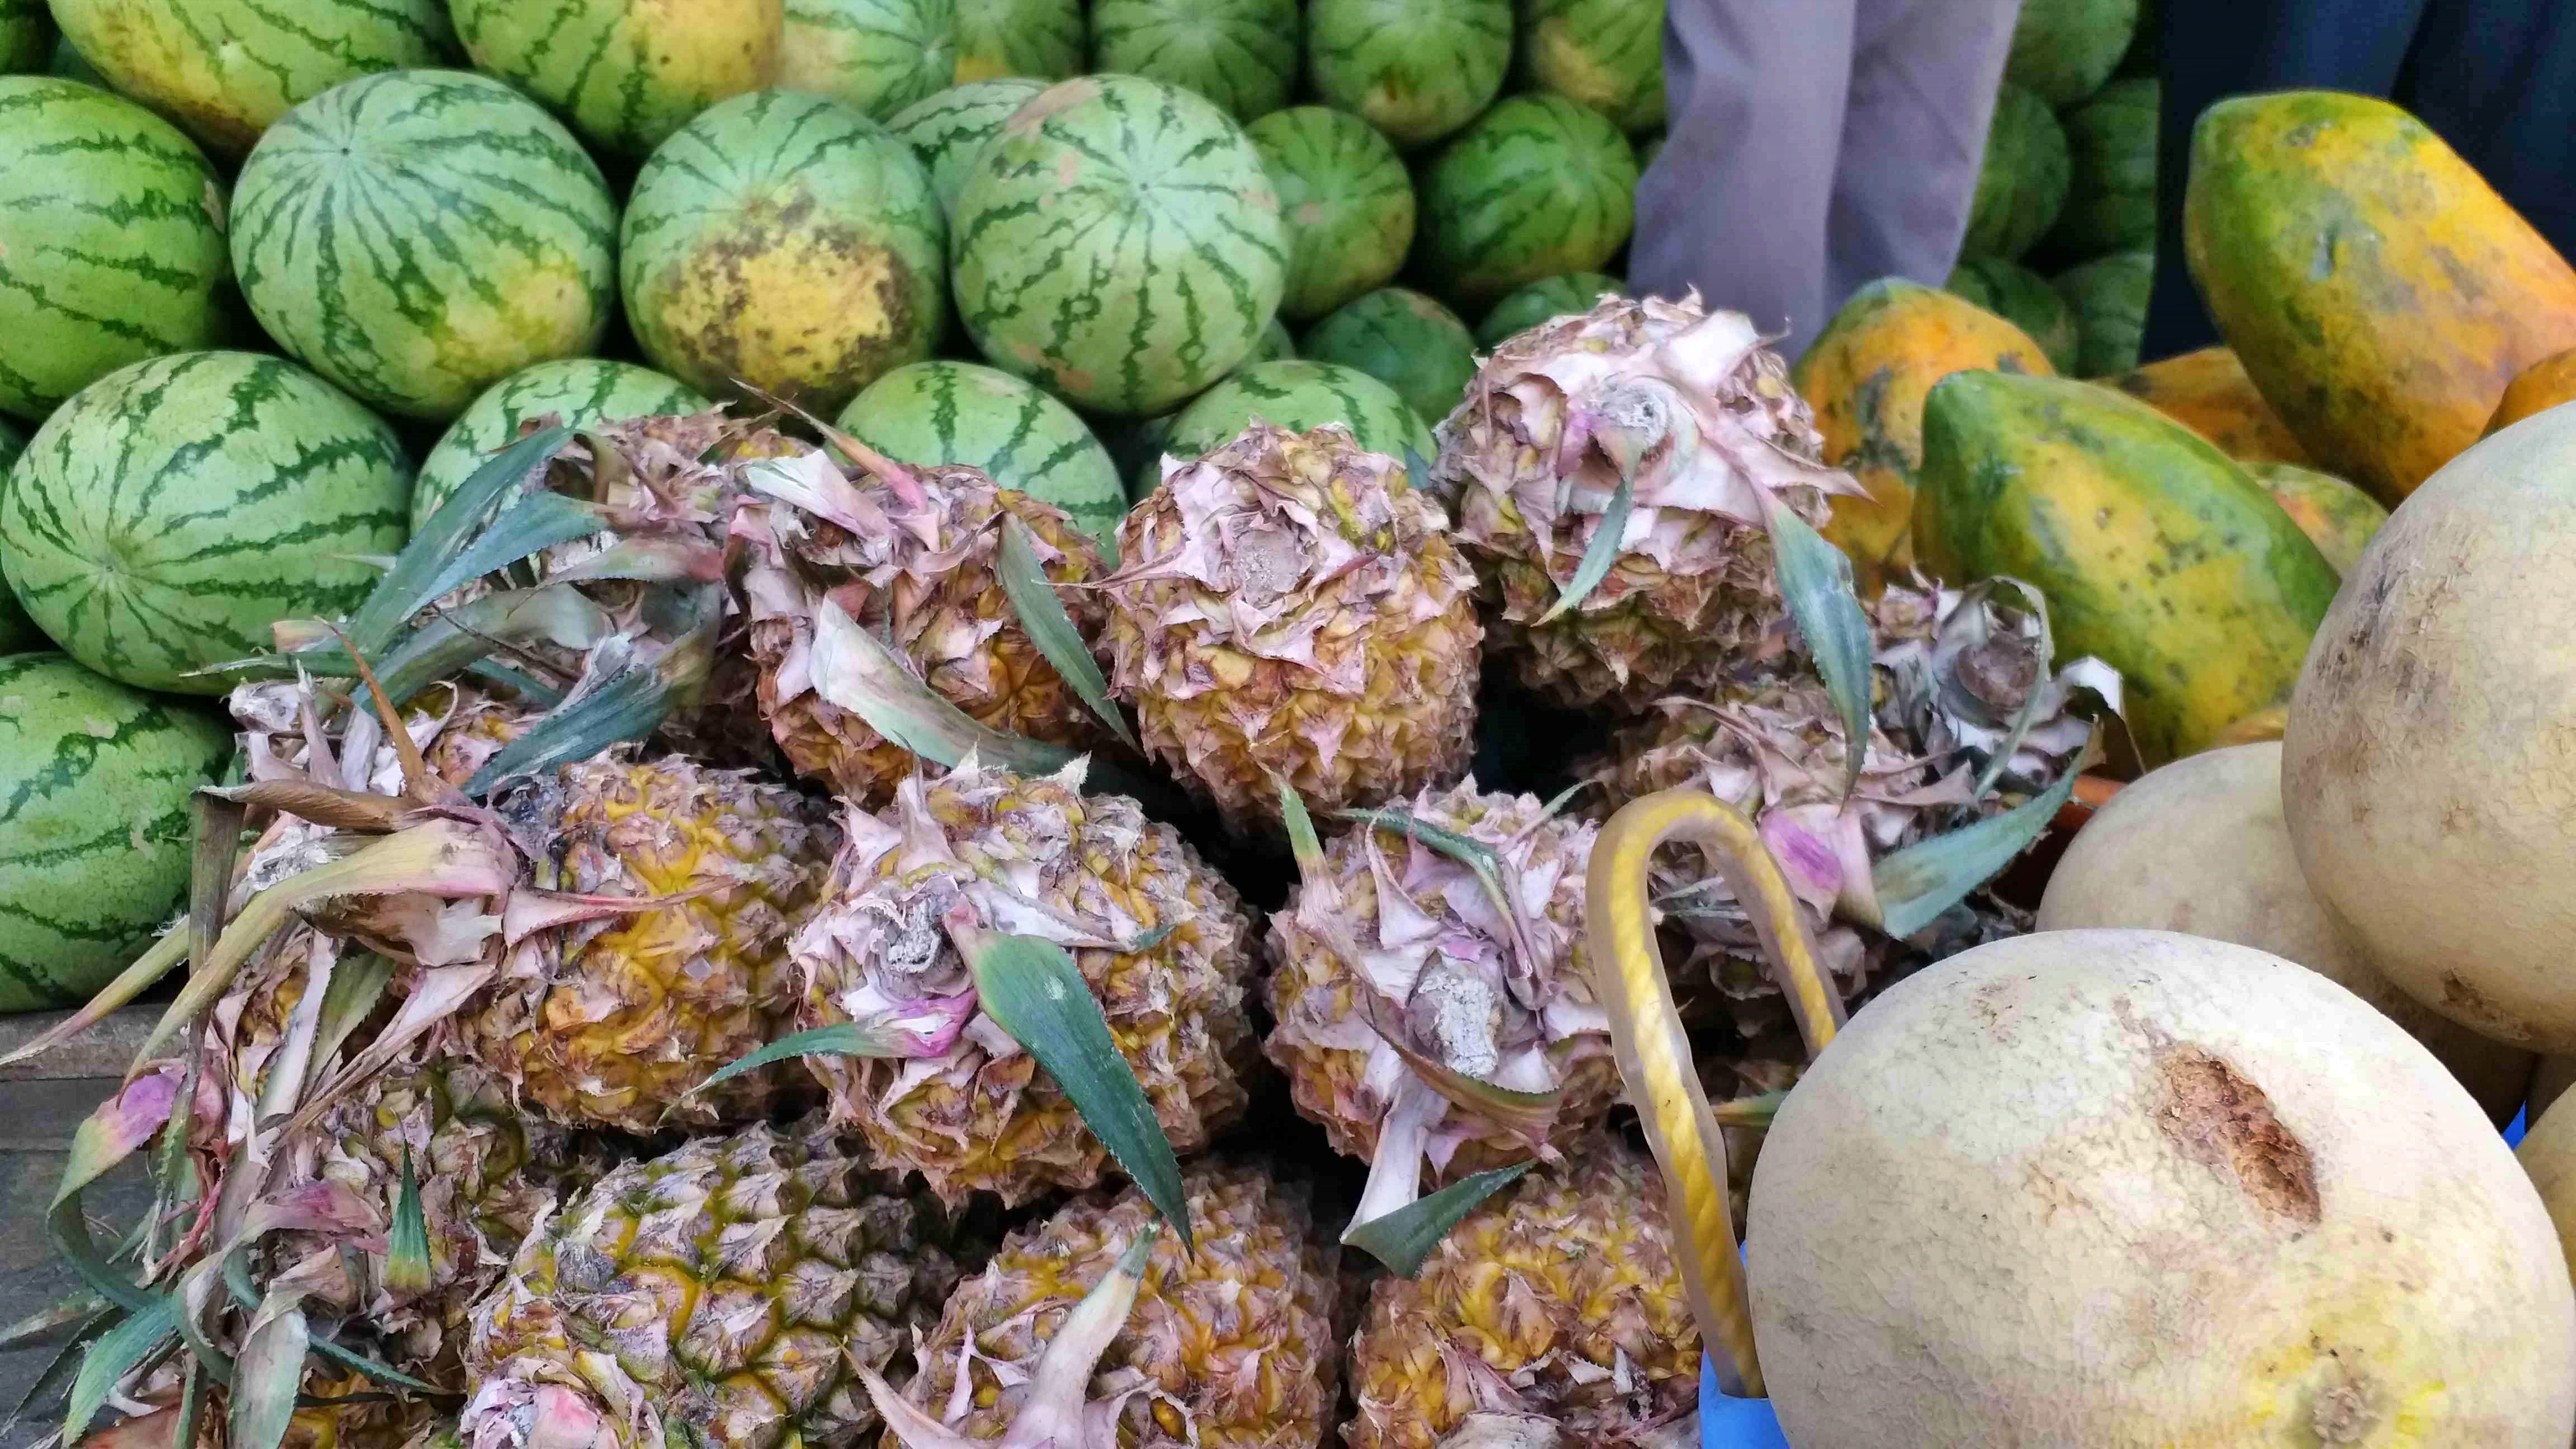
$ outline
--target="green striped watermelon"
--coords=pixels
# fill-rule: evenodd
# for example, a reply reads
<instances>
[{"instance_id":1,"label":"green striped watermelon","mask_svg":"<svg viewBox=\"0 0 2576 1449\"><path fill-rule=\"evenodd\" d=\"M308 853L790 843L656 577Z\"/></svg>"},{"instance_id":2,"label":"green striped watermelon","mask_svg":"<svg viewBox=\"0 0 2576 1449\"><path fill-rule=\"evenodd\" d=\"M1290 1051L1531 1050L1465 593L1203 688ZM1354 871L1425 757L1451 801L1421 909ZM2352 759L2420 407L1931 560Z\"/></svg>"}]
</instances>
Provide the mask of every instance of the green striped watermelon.
<instances>
[{"instance_id":1,"label":"green striped watermelon","mask_svg":"<svg viewBox=\"0 0 2576 1449\"><path fill-rule=\"evenodd\" d=\"M226 685L189 671L274 648L269 626L282 618L335 617L357 606L380 575L365 559L395 553L405 539L410 472L399 441L385 424L327 382L282 359L220 350L153 359L115 371L64 403L34 435L0 496L0 568L37 624L83 665L138 688L221 694Z\"/></svg>"},{"instance_id":2,"label":"green striped watermelon","mask_svg":"<svg viewBox=\"0 0 2576 1449\"><path fill-rule=\"evenodd\" d=\"M1070 78L1084 71L1087 43L1086 29L1081 0L956 0L955 81L963 83L1007 77L1031 78L1046 81Z\"/></svg>"},{"instance_id":3,"label":"green striped watermelon","mask_svg":"<svg viewBox=\"0 0 2576 1449\"><path fill-rule=\"evenodd\" d=\"M122 92L171 117L216 154L238 158L286 110L344 81L375 71L439 65L453 55L454 39L446 0L52 0L51 14L79 55Z\"/></svg>"},{"instance_id":4,"label":"green striped watermelon","mask_svg":"<svg viewBox=\"0 0 2576 1449\"><path fill-rule=\"evenodd\" d=\"M1257 365L1262 362L1295 359L1298 355L1292 336L1275 317L1264 330L1252 353L1248 356L1243 366Z\"/></svg>"},{"instance_id":5,"label":"green striped watermelon","mask_svg":"<svg viewBox=\"0 0 2576 1449\"><path fill-rule=\"evenodd\" d=\"M2071 176L2067 201L2043 245L2051 254L2074 261L2153 244L2155 234L2160 83L2151 76L2113 81L2087 101L2063 113L2061 118L2070 151Z\"/></svg>"},{"instance_id":6,"label":"green striped watermelon","mask_svg":"<svg viewBox=\"0 0 2576 1449\"><path fill-rule=\"evenodd\" d=\"M1361 446L1402 459L1409 448L1427 460L1437 452L1430 429L1403 398L1383 383L1350 367L1305 360L1264 363L1241 370L1201 395L1175 417L1161 444L1162 452L1134 478L1131 491L1140 498L1160 482L1162 454L1192 460L1234 439L1256 416L1277 426L1302 431L1333 422L1349 427Z\"/></svg>"},{"instance_id":7,"label":"green striped watermelon","mask_svg":"<svg viewBox=\"0 0 2576 1449\"><path fill-rule=\"evenodd\" d=\"M711 104L767 84L777 72L784 20L782 0L692 0L686 4L643 4L622 0L451 0L456 31L477 68L508 80L558 112L588 143L609 152L642 157Z\"/></svg>"},{"instance_id":8,"label":"green striped watermelon","mask_svg":"<svg viewBox=\"0 0 2576 1449\"><path fill-rule=\"evenodd\" d=\"M962 464L980 468L998 483L1058 506L1114 559L1116 526L1126 510L1125 494L1110 456L1085 423L1062 403L1026 381L999 370L970 363L932 360L895 370L862 391L837 418L837 425L897 461L924 465Z\"/></svg>"},{"instance_id":9,"label":"green striped watermelon","mask_svg":"<svg viewBox=\"0 0 2576 1449\"><path fill-rule=\"evenodd\" d=\"M111 84L81 57L76 48L66 39L58 37L53 47L51 63L47 73L66 79L76 80L103 89L112 89Z\"/></svg>"},{"instance_id":10,"label":"green striped watermelon","mask_svg":"<svg viewBox=\"0 0 2576 1449\"><path fill-rule=\"evenodd\" d=\"M491 383L533 363L590 352L603 334L615 301L616 206L597 167L570 133L541 108L499 81L460 71L397 71L351 80L288 111L257 144L236 182L231 250L244 297L266 332L291 354L370 405L405 416L451 419Z\"/></svg>"},{"instance_id":11,"label":"green striped watermelon","mask_svg":"<svg viewBox=\"0 0 2576 1449\"><path fill-rule=\"evenodd\" d=\"M426 455L411 489L410 521L415 532L487 457L519 437L523 423L551 414L568 426L579 427L640 416L703 411L712 405L707 398L667 375L628 363L597 359L570 359L536 363L491 386L460 414Z\"/></svg>"},{"instance_id":12,"label":"green striped watermelon","mask_svg":"<svg viewBox=\"0 0 2576 1449\"><path fill-rule=\"evenodd\" d=\"M2065 201L2070 179L2070 159L2065 132L2047 105L2032 93L2007 82L1998 93L1960 255L1968 257L1991 256L2016 261L2053 225Z\"/></svg>"},{"instance_id":13,"label":"green striped watermelon","mask_svg":"<svg viewBox=\"0 0 2576 1449\"><path fill-rule=\"evenodd\" d=\"M1645 131L1664 124L1665 108L1662 40L1666 0L1520 0L1521 63L1533 86L1562 95L1601 112L1626 131Z\"/></svg>"},{"instance_id":14,"label":"green striped watermelon","mask_svg":"<svg viewBox=\"0 0 2576 1449\"><path fill-rule=\"evenodd\" d=\"M225 194L201 153L178 129L131 102L73 81L41 76L0 76L0 409L35 420L106 372L140 359L209 345L221 336L230 266L225 244Z\"/></svg>"},{"instance_id":15,"label":"green striped watermelon","mask_svg":"<svg viewBox=\"0 0 2576 1449\"><path fill-rule=\"evenodd\" d=\"M1461 319L1434 299L1404 288L1385 288L1363 295L1333 312L1307 331L1299 345L1300 357L1347 366L1372 376L1392 388L1429 423L1438 423L1456 406L1477 369L1475 339Z\"/></svg>"},{"instance_id":16,"label":"green striped watermelon","mask_svg":"<svg viewBox=\"0 0 2576 1449\"><path fill-rule=\"evenodd\" d=\"M1138 77L1110 75L1061 82L1024 106L984 150L959 197L954 238L954 294L966 325L988 360L1094 409L1145 416L1169 408L1224 374L1250 353L1282 296L1285 255L1277 198L1255 147L1215 105L1185 90Z\"/></svg>"},{"instance_id":17,"label":"green striped watermelon","mask_svg":"<svg viewBox=\"0 0 2576 1449\"><path fill-rule=\"evenodd\" d=\"M2154 257L2151 248L2109 254L2060 273L2051 281L2075 313L2080 339L2078 362L2073 375L2084 378L2105 377L2132 370L2139 362L2146 307L2152 279Z\"/></svg>"},{"instance_id":18,"label":"green striped watermelon","mask_svg":"<svg viewBox=\"0 0 2576 1449\"><path fill-rule=\"evenodd\" d=\"M2075 376L2080 354L2080 336L2074 312L2047 279L2017 263L1994 258L1973 258L1961 261L1945 283L1943 288L2011 322L2037 342L2054 370L2061 375Z\"/></svg>"},{"instance_id":19,"label":"green striped watermelon","mask_svg":"<svg viewBox=\"0 0 2576 1449\"><path fill-rule=\"evenodd\" d=\"M57 33L44 0L0 0L0 73L29 74L47 72L53 61L57 43Z\"/></svg>"},{"instance_id":20,"label":"green striped watermelon","mask_svg":"<svg viewBox=\"0 0 2576 1449\"><path fill-rule=\"evenodd\" d=\"M1093 68L1099 71L1132 74L1186 88L1215 102L1239 121L1253 120L1286 104L1298 67L1299 16L1295 0L1096 0L1091 13Z\"/></svg>"},{"instance_id":21,"label":"green striped watermelon","mask_svg":"<svg viewBox=\"0 0 2576 1449\"><path fill-rule=\"evenodd\" d=\"M1602 115L1559 95L1523 95L1500 102L1446 148L1426 171L1422 191L1424 273L1462 304L1484 305L1517 287L1557 273L1599 269L1627 241L1634 219L1635 157L1624 136Z\"/></svg>"},{"instance_id":22,"label":"green striped watermelon","mask_svg":"<svg viewBox=\"0 0 2576 1449\"><path fill-rule=\"evenodd\" d=\"M899 112L888 123L890 129L910 143L927 168L934 189L945 212L953 214L957 195L977 156L1015 110L1046 88L1040 80L1012 77L969 82L949 87Z\"/></svg>"},{"instance_id":23,"label":"green striped watermelon","mask_svg":"<svg viewBox=\"0 0 2576 1449\"><path fill-rule=\"evenodd\" d=\"M0 572L0 656L53 647L17 602L4 572ZM0 422L0 490L5 490L7 470L23 452L26 440L24 434L7 422Z\"/></svg>"},{"instance_id":24,"label":"green striped watermelon","mask_svg":"<svg viewBox=\"0 0 2576 1449\"><path fill-rule=\"evenodd\" d=\"M882 120L952 84L955 67L956 0L787 0L776 83L782 87L829 96Z\"/></svg>"},{"instance_id":25,"label":"green striped watermelon","mask_svg":"<svg viewBox=\"0 0 2576 1449\"><path fill-rule=\"evenodd\" d=\"M2139 0L2022 0L2011 39L2004 79L2029 91L2051 106L2066 107L2094 93L2108 80L2126 52L2141 17Z\"/></svg>"},{"instance_id":26,"label":"green striped watermelon","mask_svg":"<svg viewBox=\"0 0 2576 1449\"><path fill-rule=\"evenodd\" d=\"M828 98L770 89L724 101L695 119L654 154L637 175L623 223L621 272L627 311L642 349L657 366L713 397L731 394L737 378L828 415L885 372L929 356L947 321L943 258L946 225L927 172L909 145L860 113Z\"/></svg>"},{"instance_id":27,"label":"green striped watermelon","mask_svg":"<svg viewBox=\"0 0 2576 1449\"><path fill-rule=\"evenodd\" d=\"M1478 347L1490 350L1514 335L1563 315L1589 311L1604 293L1626 295L1626 286L1619 278L1602 273L1586 271L1551 276L1518 288L1494 304L1474 331Z\"/></svg>"},{"instance_id":28,"label":"green striped watermelon","mask_svg":"<svg viewBox=\"0 0 2576 1449\"><path fill-rule=\"evenodd\" d=\"M73 1006L83 1002L132 962L183 904L191 874L193 791L216 781L232 753L231 732L209 710L145 694L99 677L57 652L0 655L0 847L0 1013Z\"/></svg>"},{"instance_id":29,"label":"green striped watermelon","mask_svg":"<svg viewBox=\"0 0 2576 1449\"><path fill-rule=\"evenodd\" d=\"M1311 0L1307 17L1308 74L1314 91L1331 106L1366 118L1403 147L1420 147L1452 134L1483 112L1499 93L1513 49L1511 0Z\"/></svg>"},{"instance_id":30,"label":"green striped watermelon","mask_svg":"<svg viewBox=\"0 0 2576 1449\"><path fill-rule=\"evenodd\" d=\"M1416 209L1411 180L1394 148L1376 128L1355 115L1319 106L1302 106L1266 115L1246 129L1278 194L1290 258L1280 312L1299 321L1315 318L1393 277L1404 261L1413 239Z\"/></svg>"}]
</instances>

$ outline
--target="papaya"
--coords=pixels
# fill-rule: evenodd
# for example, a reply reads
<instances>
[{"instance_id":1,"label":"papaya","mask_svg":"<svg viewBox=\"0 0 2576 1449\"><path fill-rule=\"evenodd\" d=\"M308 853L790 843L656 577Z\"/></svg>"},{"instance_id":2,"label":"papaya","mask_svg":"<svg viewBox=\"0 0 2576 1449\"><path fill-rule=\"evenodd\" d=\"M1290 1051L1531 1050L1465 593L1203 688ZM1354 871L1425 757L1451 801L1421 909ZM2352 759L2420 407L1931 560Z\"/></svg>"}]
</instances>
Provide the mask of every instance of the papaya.
<instances>
[{"instance_id":1,"label":"papaya","mask_svg":"<svg viewBox=\"0 0 2576 1449\"><path fill-rule=\"evenodd\" d=\"M2234 352L2225 346L2213 346L2159 360L2101 381L2143 401L2185 425L2240 463L2276 462L2308 466L2310 456L2254 386Z\"/></svg>"},{"instance_id":2,"label":"papaya","mask_svg":"<svg viewBox=\"0 0 2576 1449\"><path fill-rule=\"evenodd\" d=\"M2380 100L2335 92L2295 91L2232 98L2209 107L2195 126L2184 210L2186 262L2211 315L2251 378L2321 468L2354 481L2390 507L2483 433L2509 383L2535 362L2576 345L2576 271L2435 133L2407 112Z\"/></svg>"},{"instance_id":3,"label":"papaya","mask_svg":"<svg viewBox=\"0 0 2576 1449\"><path fill-rule=\"evenodd\" d=\"M1916 559L1928 572L1955 585L2006 575L2037 588L2048 601L2060 662L2091 654L2121 672L2129 731L2148 767L2207 747L2239 720L2289 698L2312 634L2336 592L2338 577L2324 555L2256 481L2204 439L2152 408L2111 389L2069 380L1976 371L1954 373L1931 388L1923 408L1923 454L1911 524Z\"/></svg>"},{"instance_id":4,"label":"papaya","mask_svg":"<svg viewBox=\"0 0 2576 1449\"><path fill-rule=\"evenodd\" d=\"M2551 355L2521 372L2508 387L2484 431L2490 434L2541 411L2576 398L2576 348Z\"/></svg>"},{"instance_id":5,"label":"papaya","mask_svg":"<svg viewBox=\"0 0 2576 1449\"><path fill-rule=\"evenodd\" d=\"M1971 258L1960 261L1942 287L2015 324L2042 347L2055 374L2071 373L2079 358L2080 334L2074 312L2047 279L2017 263L1995 258Z\"/></svg>"},{"instance_id":6,"label":"papaya","mask_svg":"<svg viewBox=\"0 0 2576 1449\"><path fill-rule=\"evenodd\" d=\"M1814 412L1828 464L1850 470L1869 496L1836 497L1824 534L1850 557L1863 591L1874 594L1889 572L1911 568L1910 518L1917 470L1921 462L1923 399L1933 384L1954 371L1979 368L2053 376L2053 370L2040 344L2014 324L1951 293L1895 276L1863 286L1836 314L1793 369L1793 382Z\"/></svg>"},{"instance_id":7,"label":"papaya","mask_svg":"<svg viewBox=\"0 0 2576 1449\"><path fill-rule=\"evenodd\" d=\"M2319 549L2339 576L2347 573L2389 514L2378 502L2349 482L2315 470L2282 463L2259 462L2243 465Z\"/></svg>"}]
</instances>

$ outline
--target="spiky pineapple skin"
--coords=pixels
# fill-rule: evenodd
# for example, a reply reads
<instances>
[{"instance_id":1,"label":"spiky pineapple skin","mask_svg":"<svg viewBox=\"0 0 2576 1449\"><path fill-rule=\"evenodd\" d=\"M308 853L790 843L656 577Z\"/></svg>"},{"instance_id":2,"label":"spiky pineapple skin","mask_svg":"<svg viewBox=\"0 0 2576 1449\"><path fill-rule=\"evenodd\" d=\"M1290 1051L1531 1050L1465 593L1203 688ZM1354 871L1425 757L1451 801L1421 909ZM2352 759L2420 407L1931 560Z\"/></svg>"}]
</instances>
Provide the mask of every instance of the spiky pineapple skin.
<instances>
[{"instance_id":1,"label":"spiky pineapple skin","mask_svg":"<svg viewBox=\"0 0 2576 1449\"><path fill-rule=\"evenodd\" d=\"M1203 1165L1185 1174L1184 1185L1197 1251L1190 1253L1167 1227L1156 1241L1130 1319L1094 1368L1092 1399L1142 1383L1121 1412L1117 1442L1125 1449L1313 1449L1326 1438L1335 1412L1339 1357L1331 1317L1337 1287L1329 1253L1314 1239L1305 1201L1256 1167ZM986 1361L1030 1366L1066 1316L1156 1216L1140 1192L1132 1188L1116 1196L1083 1198L1010 1237L978 1274L962 1284L921 1348L921 1370L905 1397L938 1417L955 1395L961 1350L971 1337L977 1349L965 1413L948 1427L971 1439L997 1439L1009 1426L1016 1397ZM901 1449L890 1433L879 1449Z\"/></svg>"},{"instance_id":2,"label":"spiky pineapple skin","mask_svg":"<svg viewBox=\"0 0 2576 1449\"><path fill-rule=\"evenodd\" d=\"M498 978L462 1022L468 1051L556 1121L650 1132L669 1124L704 1127L756 1118L796 1089L797 1075L775 1066L696 1091L714 1072L783 1034L796 1002L787 939L816 898L836 835L825 807L796 791L673 756L646 759L615 751L505 789L494 805L514 829L542 841L537 884L552 890L624 897L685 896L671 904L538 931L507 955Z\"/></svg>"},{"instance_id":3,"label":"spiky pineapple skin","mask_svg":"<svg viewBox=\"0 0 2576 1449\"><path fill-rule=\"evenodd\" d=\"M695 1445L718 1449L766 1449L789 1442L846 1449L878 1422L854 1367L909 1373L912 1332L931 1324L962 1273L950 1220L933 1199L865 1166L849 1144L809 1121L789 1130L759 1124L729 1136L700 1137L661 1157L620 1167L557 1212L523 1245L504 1285L477 1307L468 1361L476 1386L461 1427L469 1444L527 1446L526 1403L548 1387L581 1396L621 1449Z\"/></svg>"},{"instance_id":4,"label":"spiky pineapple skin","mask_svg":"<svg viewBox=\"0 0 2576 1449\"><path fill-rule=\"evenodd\" d=\"M1342 1430L1348 1449L1435 1449L1474 1409L1502 1409L1489 1392L1502 1387L1518 1395L1511 1408L1556 1422L1572 1443L1616 1446L1696 1405L1701 1342L1673 1258L1673 1241L1655 1165L1640 1151L1604 1136L1569 1154L1564 1169L1536 1171L1480 1206L1449 1232L1415 1278L1385 1278L1376 1285L1365 1325L1351 1342L1350 1371L1358 1413Z\"/></svg>"},{"instance_id":5,"label":"spiky pineapple skin","mask_svg":"<svg viewBox=\"0 0 2576 1449\"><path fill-rule=\"evenodd\" d=\"M1276 819L1281 779L1317 810L1374 805L1456 777L1471 755L1481 630L1474 613L1472 572L1451 543L1440 507L1408 483L1397 461L1364 451L1337 425L1298 435L1257 422L1241 436L1193 464L1174 463L1157 489L1129 513L1119 532L1123 568L1103 585L1111 609L1104 641L1114 690L1136 710L1139 738L1152 755L1202 788L1237 826Z\"/></svg>"},{"instance_id":6,"label":"spiky pineapple skin","mask_svg":"<svg viewBox=\"0 0 2576 1449\"><path fill-rule=\"evenodd\" d=\"M1324 1127L1335 1150L1366 1160L1376 1149L1389 1092L1370 1080L1371 1046L1375 1034L1357 996L1365 988L1391 994L1387 981L1370 982L1331 945L1301 923L1302 883L1269 922L1267 1001L1276 1026L1264 1043L1265 1054L1288 1078L1297 1110ZM1514 842L1527 841L1503 888L1517 892L1549 955L1539 978L1516 988L1541 997L1538 1012L1519 1000L1502 1008L1515 1026L1536 1033L1545 1007L1597 1018L1585 931L1585 872L1595 828L1586 821L1550 817L1538 799L1478 792L1471 780L1443 792L1424 792L1405 813L1424 824L1509 851ZM1554 1043L1562 1068L1555 1138L1570 1141L1592 1127L1619 1097L1620 1086L1604 1018L1596 1031ZM1371 863L1368 828L1340 834L1326 847L1325 860L1340 893L1340 915L1369 946L1384 928L1418 940L1425 934L1418 926L1390 921L1380 899L1380 880ZM1443 1182L1531 1157L1533 1146L1510 1128L1453 1107L1443 1125L1456 1147L1434 1177ZM1399 880L1420 850L1398 830L1375 829L1377 851ZM1435 897L1415 903L1442 932L1462 930L1458 905Z\"/></svg>"},{"instance_id":7,"label":"spiky pineapple skin","mask_svg":"<svg viewBox=\"0 0 2576 1449\"><path fill-rule=\"evenodd\" d=\"M994 769L963 767L938 781L908 780L889 818L892 828L937 833L955 860L923 863L852 822L850 842L833 865L824 900L795 946L803 993L800 1027L849 1022L848 993L871 984L863 972L889 952L914 956L964 982L954 948L936 935L937 908L962 882L992 881L1112 940L1133 941L1170 929L1141 951L1075 946L1069 953L1100 1003L1109 1031L1175 1148L1185 1153L1201 1147L1249 1101L1241 1079L1256 1053L1246 1004L1254 925L1233 888L1178 835L1123 797L1084 794L1064 777L1025 778ZM1047 1190L1091 1188L1108 1168L1108 1152L1058 1086L1024 1050L996 1057L968 1033L939 1057L915 1060L809 1054L804 1062L827 1088L836 1121L857 1127L884 1162L919 1172L944 1196L990 1190L1016 1206ZM888 916L909 923L910 935L855 958L841 946L843 924Z\"/></svg>"}]
</instances>

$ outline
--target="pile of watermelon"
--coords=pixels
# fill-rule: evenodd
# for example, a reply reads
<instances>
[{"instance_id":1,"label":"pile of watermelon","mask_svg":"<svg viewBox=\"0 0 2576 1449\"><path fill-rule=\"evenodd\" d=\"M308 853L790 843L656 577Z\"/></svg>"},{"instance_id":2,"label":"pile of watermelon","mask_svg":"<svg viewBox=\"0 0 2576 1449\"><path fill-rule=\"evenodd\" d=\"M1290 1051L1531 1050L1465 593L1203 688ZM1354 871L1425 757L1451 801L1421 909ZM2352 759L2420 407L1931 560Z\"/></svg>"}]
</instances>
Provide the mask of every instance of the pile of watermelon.
<instances>
[{"instance_id":1,"label":"pile of watermelon","mask_svg":"<svg viewBox=\"0 0 2576 1449\"><path fill-rule=\"evenodd\" d=\"M1426 454L1484 347L1619 288L1638 172L1660 142L1664 0L752 0L709 7L601 0L0 0L0 725L0 826L0 1011L82 1000L162 925L184 891L189 791L229 772L215 666L269 648L279 620L336 617L476 463L532 423L784 401L910 463L968 463L1065 509L1104 544L1166 456L1223 441L1255 414L1295 427L1341 422L1374 448Z\"/></svg>"},{"instance_id":2,"label":"pile of watermelon","mask_svg":"<svg viewBox=\"0 0 2576 1449\"><path fill-rule=\"evenodd\" d=\"M2059 374L2090 378L2122 373L2136 366L2153 260L2159 103L2157 28L2151 0L2024 0L1997 100L1961 261L1947 288L2018 324L2042 345Z\"/></svg>"}]
</instances>

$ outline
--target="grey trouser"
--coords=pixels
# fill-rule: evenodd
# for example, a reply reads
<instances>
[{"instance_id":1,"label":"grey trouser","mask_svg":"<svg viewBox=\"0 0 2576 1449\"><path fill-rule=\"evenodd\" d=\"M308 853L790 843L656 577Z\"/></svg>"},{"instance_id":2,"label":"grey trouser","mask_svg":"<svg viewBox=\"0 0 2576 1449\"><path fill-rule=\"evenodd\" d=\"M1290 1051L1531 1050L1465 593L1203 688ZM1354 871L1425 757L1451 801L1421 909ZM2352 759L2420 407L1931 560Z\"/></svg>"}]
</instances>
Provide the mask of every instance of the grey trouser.
<instances>
[{"instance_id":1,"label":"grey trouser","mask_svg":"<svg viewBox=\"0 0 2576 1449\"><path fill-rule=\"evenodd\" d=\"M1881 276L1902 275L1935 287L1947 280L1963 236L2019 0L1669 0L1665 56L1670 115L1667 144L1641 181L1629 272L1634 289L1672 297L1695 285L1709 306L1746 312L1764 331L1788 330L1782 350L1794 358L1852 292Z\"/></svg>"}]
</instances>

